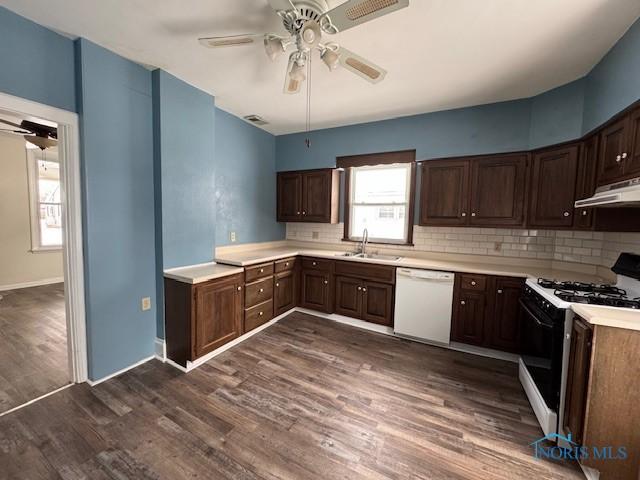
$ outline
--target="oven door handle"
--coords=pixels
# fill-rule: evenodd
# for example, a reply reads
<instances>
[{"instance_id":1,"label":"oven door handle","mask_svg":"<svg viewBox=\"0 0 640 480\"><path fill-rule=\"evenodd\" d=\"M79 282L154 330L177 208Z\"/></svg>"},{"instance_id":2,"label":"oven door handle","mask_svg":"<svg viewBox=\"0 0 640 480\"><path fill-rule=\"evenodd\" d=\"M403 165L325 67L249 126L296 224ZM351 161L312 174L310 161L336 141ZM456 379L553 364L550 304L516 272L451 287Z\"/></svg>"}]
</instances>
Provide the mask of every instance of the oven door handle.
<instances>
[{"instance_id":1,"label":"oven door handle","mask_svg":"<svg viewBox=\"0 0 640 480\"><path fill-rule=\"evenodd\" d=\"M546 322L542 322L534 313L529 306L523 301L522 297L519 301L519 302L521 306L530 317L535 321L537 325L543 328L549 329L553 329L553 325L550 323Z\"/></svg>"}]
</instances>

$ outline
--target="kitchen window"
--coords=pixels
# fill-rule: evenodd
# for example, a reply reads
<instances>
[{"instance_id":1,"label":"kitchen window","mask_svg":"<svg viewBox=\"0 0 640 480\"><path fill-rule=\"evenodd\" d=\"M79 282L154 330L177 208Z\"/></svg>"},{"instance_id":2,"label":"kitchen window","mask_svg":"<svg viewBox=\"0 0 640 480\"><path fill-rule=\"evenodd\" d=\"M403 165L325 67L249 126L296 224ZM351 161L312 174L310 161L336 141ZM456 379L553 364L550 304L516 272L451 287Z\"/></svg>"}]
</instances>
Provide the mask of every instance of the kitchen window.
<instances>
[{"instance_id":1,"label":"kitchen window","mask_svg":"<svg viewBox=\"0 0 640 480\"><path fill-rule=\"evenodd\" d=\"M40 251L57 250L62 249L62 211L60 173L60 166L56 153L49 150L43 151L32 149L27 149L30 205L32 251L36 252Z\"/></svg>"},{"instance_id":2,"label":"kitchen window","mask_svg":"<svg viewBox=\"0 0 640 480\"><path fill-rule=\"evenodd\" d=\"M347 203L345 210L345 240L361 241L365 227L368 233L369 241L376 243L403 244L412 244L412 230L411 213L413 209L413 189L414 163L403 163L353 167L347 169L346 179L348 192L346 196Z\"/></svg>"}]
</instances>

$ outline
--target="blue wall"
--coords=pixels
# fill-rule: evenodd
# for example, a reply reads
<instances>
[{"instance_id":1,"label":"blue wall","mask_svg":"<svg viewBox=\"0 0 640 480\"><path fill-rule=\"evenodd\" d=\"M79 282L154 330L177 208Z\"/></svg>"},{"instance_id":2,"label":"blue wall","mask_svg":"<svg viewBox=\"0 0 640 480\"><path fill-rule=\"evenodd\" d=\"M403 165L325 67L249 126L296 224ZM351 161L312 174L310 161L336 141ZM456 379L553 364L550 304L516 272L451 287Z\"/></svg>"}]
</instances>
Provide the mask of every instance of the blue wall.
<instances>
[{"instance_id":1,"label":"blue wall","mask_svg":"<svg viewBox=\"0 0 640 480\"><path fill-rule=\"evenodd\" d=\"M620 40L592 70L587 77L586 83L583 133L587 133L605 122L614 115L636 101L640 99L640 20L637 20Z\"/></svg>"},{"instance_id":2,"label":"blue wall","mask_svg":"<svg viewBox=\"0 0 640 480\"><path fill-rule=\"evenodd\" d=\"M84 243L89 374L90 379L101 378L153 354L156 325L154 218L152 97L151 72L81 38L77 43L78 75L78 101L81 129ZM141 312L141 298L147 296L152 298L152 310Z\"/></svg>"},{"instance_id":3,"label":"blue wall","mask_svg":"<svg viewBox=\"0 0 640 480\"><path fill-rule=\"evenodd\" d=\"M157 294L159 306L163 306L163 269L212 261L215 239L215 209L214 118L215 114L214 97L193 87L161 70L154 70L153 76L154 152L154 179L155 187ZM163 308L159 307L157 317L157 336L164 338L164 319Z\"/></svg>"},{"instance_id":4,"label":"blue wall","mask_svg":"<svg viewBox=\"0 0 640 480\"><path fill-rule=\"evenodd\" d=\"M236 243L264 242L283 239L285 235L285 226L276 222L276 184L275 137L220 109L216 109L216 126L215 131L216 143L215 154L216 176L216 197L215 202L217 210L216 241L217 246L230 244L230 231L236 231Z\"/></svg>"},{"instance_id":5,"label":"blue wall","mask_svg":"<svg viewBox=\"0 0 640 480\"><path fill-rule=\"evenodd\" d=\"M16 96L71 111L76 111L75 89L74 46L73 41L11 12L0 6L0 31L2 35L0 42L0 91Z\"/></svg>"}]
</instances>

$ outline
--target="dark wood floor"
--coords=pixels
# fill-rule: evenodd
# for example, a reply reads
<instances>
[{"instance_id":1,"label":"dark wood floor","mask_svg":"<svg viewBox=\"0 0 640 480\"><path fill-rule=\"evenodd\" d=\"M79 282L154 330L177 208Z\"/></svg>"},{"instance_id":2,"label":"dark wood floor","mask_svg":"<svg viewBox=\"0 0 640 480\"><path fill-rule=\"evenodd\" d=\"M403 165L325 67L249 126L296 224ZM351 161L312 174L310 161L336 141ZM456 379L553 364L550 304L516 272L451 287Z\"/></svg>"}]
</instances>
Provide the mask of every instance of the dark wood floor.
<instances>
[{"instance_id":1,"label":"dark wood floor","mask_svg":"<svg viewBox=\"0 0 640 480\"><path fill-rule=\"evenodd\" d=\"M0 478L135 479L393 479L582 479L575 466L533 459L529 443L542 435L520 386L514 364L477 357L363 331L297 312L186 375L155 360L98 386L77 385L0 419Z\"/></svg>"},{"instance_id":2,"label":"dark wood floor","mask_svg":"<svg viewBox=\"0 0 640 480\"><path fill-rule=\"evenodd\" d=\"M0 301L0 413L22 404L69 383L64 285L58 284L0 292L3 297Z\"/></svg>"}]
</instances>

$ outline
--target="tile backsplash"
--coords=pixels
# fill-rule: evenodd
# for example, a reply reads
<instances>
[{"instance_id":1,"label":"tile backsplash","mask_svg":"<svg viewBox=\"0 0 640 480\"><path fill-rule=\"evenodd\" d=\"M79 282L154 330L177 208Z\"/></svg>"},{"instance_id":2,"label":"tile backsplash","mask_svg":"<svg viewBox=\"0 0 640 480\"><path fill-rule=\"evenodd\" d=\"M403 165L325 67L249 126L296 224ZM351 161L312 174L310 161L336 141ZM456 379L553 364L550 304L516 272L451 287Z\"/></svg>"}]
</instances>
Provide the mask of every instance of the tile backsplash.
<instances>
[{"instance_id":1,"label":"tile backsplash","mask_svg":"<svg viewBox=\"0 0 640 480\"><path fill-rule=\"evenodd\" d=\"M480 228L424 227L416 225L414 229L414 246L393 246L393 249L426 252L484 255L569 262L610 268L622 251L640 253L640 233L620 233L577 231L565 231L522 229ZM335 224L287 223L286 238L290 240L340 244L344 247L342 240L344 228L343 223Z\"/></svg>"}]
</instances>

